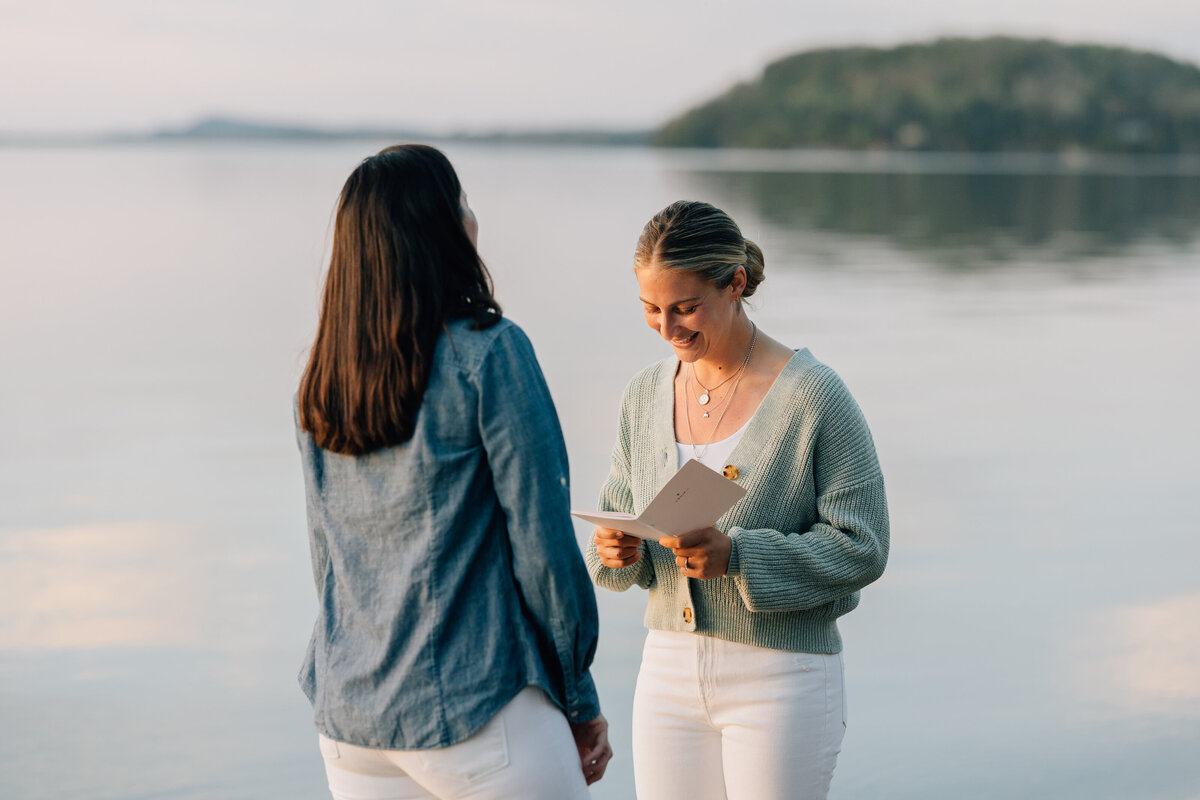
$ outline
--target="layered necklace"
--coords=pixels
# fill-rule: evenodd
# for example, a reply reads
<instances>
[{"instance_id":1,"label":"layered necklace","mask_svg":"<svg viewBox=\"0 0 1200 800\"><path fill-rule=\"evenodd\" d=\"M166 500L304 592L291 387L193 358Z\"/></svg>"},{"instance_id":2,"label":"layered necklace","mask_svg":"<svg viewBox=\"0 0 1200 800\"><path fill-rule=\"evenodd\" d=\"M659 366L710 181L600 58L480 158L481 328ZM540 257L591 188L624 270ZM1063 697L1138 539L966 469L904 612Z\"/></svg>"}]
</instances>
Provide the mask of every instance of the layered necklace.
<instances>
[{"instance_id":1,"label":"layered necklace","mask_svg":"<svg viewBox=\"0 0 1200 800\"><path fill-rule=\"evenodd\" d=\"M696 375L694 365L689 362L689 375L704 392L696 400L702 406L707 405L711 399L711 392L733 379L733 385L721 404L723 407L711 432L709 437L702 450L697 448L690 417L690 404L685 394L685 416L687 423L689 437L694 459L701 460L707 452L728 409L753 352L757 338L757 325L753 323L753 332L751 341L743 361L738 370L720 383L710 388L704 387ZM703 418L708 418L711 414L706 410L703 414ZM688 382L685 386L685 393L690 385Z\"/></svg>"},{"instance_id":2,"label":"layered necklace","mask_svg":"<svg viewBox=\"0 0 1200 800\"><path fill-rule=\"evenodd\" d=\"M718 389L740 374L740 370L735 372L719 383L710 388L704 386L689 364L691 371L691 376L703 391L697 398L698 405L705 406L710 402L711 397L711 393ZM708 411L703 415L708 418Z\"/></svg>"}]
</instances>

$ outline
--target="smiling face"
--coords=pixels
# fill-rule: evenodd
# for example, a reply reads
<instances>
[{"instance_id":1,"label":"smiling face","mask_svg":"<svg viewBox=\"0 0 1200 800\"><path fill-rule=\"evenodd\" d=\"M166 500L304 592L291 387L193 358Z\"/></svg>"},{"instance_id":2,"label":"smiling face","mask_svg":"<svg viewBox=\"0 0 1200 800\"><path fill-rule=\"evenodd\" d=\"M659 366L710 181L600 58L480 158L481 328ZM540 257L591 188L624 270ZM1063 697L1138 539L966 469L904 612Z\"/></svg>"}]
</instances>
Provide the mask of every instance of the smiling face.
<instances>
[{"instance_id":1,"label":"smiling face","mask_svg":"<svg viewBox=\"0 0 1200 800\"><path fill-rule=\"evenodd\" d=\"M652 265L635 270L646 323L672 345L677 357L683 362L694 362L706 357L723 359L725 346L730 341L733 327L739 316L739 294L746 281L736 279L726 288L720 289L691 272L664 268Z\"/></svg>"}]
</instances>

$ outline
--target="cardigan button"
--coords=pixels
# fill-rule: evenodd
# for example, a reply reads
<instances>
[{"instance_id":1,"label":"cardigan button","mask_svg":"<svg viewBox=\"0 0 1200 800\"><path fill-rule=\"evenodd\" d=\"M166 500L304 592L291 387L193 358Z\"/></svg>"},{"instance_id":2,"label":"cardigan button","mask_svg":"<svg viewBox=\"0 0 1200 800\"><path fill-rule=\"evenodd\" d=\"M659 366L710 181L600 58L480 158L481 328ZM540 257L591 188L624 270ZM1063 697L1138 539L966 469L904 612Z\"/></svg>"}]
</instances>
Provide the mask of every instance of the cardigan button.
<instances>
[{"instance_id":1,"label":"cardigan button","mask_svg":"<svg viewBox=\"0 0 1200 800\"><path fill-rule=\"evenodd\" d=\"M727 479L734 480L738 479L739 473L738 468L731 464L725 466L723 469L723 474Z\"/></svg>"},{"instance_id":2,"label":"cardigan button","mask_svg":"<svg viewBox=\"0 0 1200 800\"><path fill-rule=\"evenodd\" d=\"M683 608L683 619L686 624L691 624L693 617L692 609L689 607Z\"/></svg>"}]
</instances>

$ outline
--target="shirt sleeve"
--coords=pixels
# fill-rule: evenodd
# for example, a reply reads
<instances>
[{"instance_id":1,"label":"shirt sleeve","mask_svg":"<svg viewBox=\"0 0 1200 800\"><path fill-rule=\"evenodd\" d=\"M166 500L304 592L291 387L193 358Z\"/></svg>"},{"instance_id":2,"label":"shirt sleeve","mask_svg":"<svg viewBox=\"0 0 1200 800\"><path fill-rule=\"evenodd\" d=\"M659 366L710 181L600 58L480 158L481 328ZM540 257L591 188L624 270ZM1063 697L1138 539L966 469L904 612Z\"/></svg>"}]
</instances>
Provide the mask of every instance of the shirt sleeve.
<instances>
[{"instance_id":1,"label":"shirt sleeve","mask_svg":"<svg viewBox=\"0 0 1200 800\"><path fill-rule=\"evenodd\" d=\"M553 402L528 338L516 325L508 324L498 334L481 367L478 412L482 438L499 502L506 516L515 578L527 616L535 631L544 662L553 681L560 682L566 711L571 722L584 722L600 714L598 696L589 669L597 647L598 619L595 597L575 537L569 513L569 485L567 452Z\"/></svg>"},{"instance_id":2,"label":"shirt sleeve","mask_svg":"<svg viewBox=\"0 0 1200 800\"><path fill-rule=\"evenodd\" d=\"M600 511L609 512L636 513L631 486L630 450L631 434L631 417L627 390L619 419L617 440L613 449L609 474L601 489L598 506ZM594 582L600 587L613 591L624 591L636 584L642 588L648 588L654 583L654 570L652 560L644 542L639 545L643 557L635 564L622 568L610 568L601 563L594 538L589 539L585 555L588 572Z\"/></svg>"},{"instance_id":3,"label":"shirt sleeve","mask_svg":"<svg viewBox=\"0 0 1200 800\"><path fill-rule=\"evenodd\" d=\"M733 527L729 531L734 543L728 573L733 578L743 600L751 611L791 611L813 609L851 594L882 576L889 552L889 520L883 479L869 429L857 404L836 375L829 374L827 401L813 411L820 416L813 446L813 480L815 485L817 520L807 531L786 531Z\"/></svg>"}]
</instances>

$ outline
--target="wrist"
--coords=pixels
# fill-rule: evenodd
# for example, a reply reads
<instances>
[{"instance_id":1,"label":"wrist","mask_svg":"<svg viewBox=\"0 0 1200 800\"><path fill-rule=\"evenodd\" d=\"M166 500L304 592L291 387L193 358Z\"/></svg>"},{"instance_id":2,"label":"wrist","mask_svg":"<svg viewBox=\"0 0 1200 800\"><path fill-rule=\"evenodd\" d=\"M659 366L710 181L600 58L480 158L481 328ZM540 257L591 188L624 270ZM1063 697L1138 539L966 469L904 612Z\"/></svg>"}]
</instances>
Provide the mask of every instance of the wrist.
<instances>
[{"instance_id":1,"label":"wrist","mask_svg":"<svg viewBox=\"0 0 1200 800\"><path fill-rule=\"evenodd\" d=\"M740 560L737 541L735 537L730 536L730 549L727 567L726 566L725 576L734 577L740 574Z\"/></svg>"}]
</instances>

